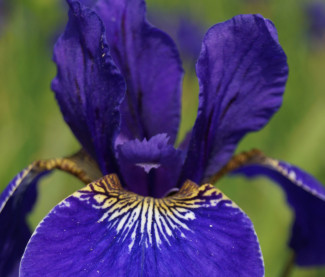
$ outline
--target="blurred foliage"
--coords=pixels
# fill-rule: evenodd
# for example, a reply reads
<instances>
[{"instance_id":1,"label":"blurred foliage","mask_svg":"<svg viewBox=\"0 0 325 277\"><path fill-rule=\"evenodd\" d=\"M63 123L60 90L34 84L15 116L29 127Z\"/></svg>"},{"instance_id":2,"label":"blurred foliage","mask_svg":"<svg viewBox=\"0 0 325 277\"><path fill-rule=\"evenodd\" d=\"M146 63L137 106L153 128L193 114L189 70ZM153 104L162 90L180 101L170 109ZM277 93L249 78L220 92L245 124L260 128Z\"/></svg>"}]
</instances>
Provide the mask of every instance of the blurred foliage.
<instances>
[{"instance_id":1,"label":"blurred foliage","mask_svg":"<svg viewBox=\"0 0 325 277\"><path fill-rule=\"evenodd\" d=\"M78 150L78 143L63 120L53 94L50 90L50 83L55 74L55 67L51 60L53 46L58 35L64 28L67 10L63 0L9 0L0 6L0 152L0 190L2 190L14 175L35 159L65 156ZM235 15L245 13L259 13L273 21L278 29L279 39L288 57L290 72L282 107L263 131L249 135L240 143L238 152L255 148L261 149L269 156L290 162L310 172L320 180L325 182L325 156L322 151L325 140L325 93L325 79L323 75L325 67L325 44L316 48L308 34L308 19L305 12L306 2L297 0L250 1L238 0L206 0L202 1L188 0L149 0L147 10L158 11L165 15L186 13L207 28L214 24L228 19ZM251 218L255 226L261 245L264 256L267 276L279 276L290 252L286 245L293 215L285 203L284 195L276 185L264 179L249 181L238 178L226 178L216 185L238 204ZM61 173L55 173L40 184L40 196L34 212L30 219L31 224L34 228L40 220L53 206L82 185L76 179ZM192 63L184 62L186 73L184 80L184 87L181 133L182 137L193 124L196 116L198 87ZM325 269L307 269L295 268L292 276L325 276Z\"/></svg>"}]
</instances>

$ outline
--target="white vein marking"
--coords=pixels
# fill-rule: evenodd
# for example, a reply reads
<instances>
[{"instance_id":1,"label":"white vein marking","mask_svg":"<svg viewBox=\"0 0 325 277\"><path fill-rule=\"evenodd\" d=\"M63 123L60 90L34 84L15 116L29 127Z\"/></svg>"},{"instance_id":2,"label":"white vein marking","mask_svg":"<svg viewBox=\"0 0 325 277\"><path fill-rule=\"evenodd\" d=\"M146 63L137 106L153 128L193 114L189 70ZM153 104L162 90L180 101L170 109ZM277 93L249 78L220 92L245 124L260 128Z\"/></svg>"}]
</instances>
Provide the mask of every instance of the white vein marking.
<instances>
[{"instance_id":1,"label":"white vein marking","mask_svg":"<svg viewBox=\"0 0 325 277\"><path fill-rule=\"evenodd\" d=\"M113 190L112 194L105 195L102 188L97 190L95 186L91 186L88 190L78 192L75 196L81 201L85 201L92 206L96 205L96 209L103 208L103 213L97 222L105 224L106 228L118 234L117 241L121 243L127 242L129 251L132 251L133 246L142 244L148 247L156 244L159 249L163 242L171 245L171 239L175 239L178 237L186 238L186 232L192 232L188 223L196 219L194 209L201 207L215 206L226 198L220 197L216 197L209 198L213 190L209 189L203 193L208 199L182 200L158 200L148 197L144 198L140 197L135 197L131 194L115 192Z\"/></svg>"}]
</instances>

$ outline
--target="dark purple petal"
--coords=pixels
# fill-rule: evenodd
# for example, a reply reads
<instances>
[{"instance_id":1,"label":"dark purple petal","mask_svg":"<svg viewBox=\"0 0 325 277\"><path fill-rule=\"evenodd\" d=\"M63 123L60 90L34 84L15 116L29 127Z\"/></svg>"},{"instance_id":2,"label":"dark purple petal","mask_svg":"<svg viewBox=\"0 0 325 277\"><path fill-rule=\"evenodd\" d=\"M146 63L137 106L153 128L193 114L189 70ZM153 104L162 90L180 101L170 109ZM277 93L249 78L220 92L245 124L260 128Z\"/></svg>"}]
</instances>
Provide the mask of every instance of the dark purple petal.
<instances>
[{"instance_id":1,"label":"dark purple petal","mask_svg":"<svg viewBox=\"0 0 325 277\"><path fill-rule=\"evenodd\" d=\"M258 242L251 222L241 210L219 191L211 185L198 186L191 182L186 182L180 192L171 197L162 199L144 198L122 189L115 174L109 175L87 186L56 206L40 224L29 243L23 256L20 272L21 276L63 275L68 276L211 276L263 276L264 270Z\"/></svg>"},{"instance_id":2,"label":"dark purple petal","mask_svg":"<svg viewBox=\"0 0 325 277\"><path fill-rule=\"evenodd\" d=\"M64 118L82 145L98 162L101 169L104 173L111 172L116 172L117 168L113 148L115 137L119 129L120 119L119 107L123 99L125 92L125 84L122 76L112 60L106 41L104 26L96 13L84 7L77 1L70 1L69 21L65 31L56 43L54 53L54 60L58 67L57 77L52 81L52 86L64 117Z\"/></svg>"},{"instance_id":3,"label":"dark purple petal","mask_svg":"<svg viewBox=\"0 0 325 277\"><path fill-rule=\"evenodd\" d=\"M202 21L198 21L193 18L189 14L177 12L165 11L155 8L148 11L148 17L149 21L166 32L174 39L177 45L181 55L183 61L189 62L191 66L195 66L197 60L201 49L201 44L204 34L206 30Z\"/></svg>"},{"instance_id":4,"label":"dark purple petal","mask_svg":"<svg viewBox=\"0 0 325 277\"><path fill-rule=\"evenodd\" d=\"M271 117L280 107L288 71L285 54L278 42L275 28L271 22L258 15L239 15L228 21L213 26L207 33L204 39L200 56L197 66L197 73L200 85L200 94L198 116L194 127L189 149L182 176L181 181L188 179L200 183L204 177L208 177L219 171L229 160L239 141L246 133L259 130L268 122Z\"/></svg>"},{"instance_id":5,"label":"dark purple petal","mask_svg":"<svg viewBox=\"0 0 325 277\"><path fill-rule=\"evenodd\" d=\"M324 45L325 33L325 3L322 1L311 1L306 4L305 9L307 19L308 27L308 42L314 43L314 46L322 46Z\"/></svg>"},{"instance_id":6,"label":"dark purple petal","mask_svg":"<svg viewBox=\"0 0 325 277\"><path fill-rule=\"evenodd\" d=\"M143 196L162 197L171 189L175 187L178 179L183 160L183 155L182 151L176 150L173 146L168 143L169 137L165 134L160 134L153 137L149 140L144 139L143 141L136 140L125 142L124 144L117 146L118 160L123 178L127 189Z\"/></svg>"},{"instance_id":7,"label":"dark purple petal","mask_svg":"<svg viewBox=\"0 0 325 277\"><path fill-rule=\"evenodd\" d=\"M196 22L192 20L189 16L184 15L180 17L177 35L179 47L183 57L194 65L198 58L200 53L201 48L201 44L204 34L203 28L202 27L202 23Z\"/></svg>"},{"instance_id":8,"label":"dark purple petal","mask_svg":"<svg viewBox=\"0 0 325 277\"><path fill-rule=\"evenodd\" d=\"M66 1L70 3L76 1L77 1L83 5L85 5L85 6L93 8L96 5L97 1L98 0L68 0Z\"/></svg>"},{"instance_id":9,"label":"dark purple petal","mask_svg":"<svg viewBox=\"0 0 325 277\"><path fill-rule=\"evenodd\" d=\"M93 177L96 177L98 169L94 166L94 162L84 151L79 151L78 153L68 158L64 158L36 161L18 174L9 184L0 196L0 276L18 276L18 271L20 260L28 241L31 237L31 233L27 223L26 218L31 211L35 203L37 194L36 186L40 178L54 169L59 169L75 176L85 183L90 183Z\"/></svg>"},{"instance_id":10,"label":"dark purple petal","mask_svg":"<svg viewBox=\"0 0 325 277\"><path fill-rule=\"evenodd\" d=\"M137 139L149 138L160 133L167 133L170 138L170 143L173 144L177 134L180 118L181 82L183 72L178 52L174 43L169 36L151 25L146 21L145 14L145 4L143 0L135 0L131 1L123 0L99 0L96 7L96 10L102 19L106 27L107 39L111 48L112 55L127 81L127 96L122 105L122 134L130 139Z\"/></svg>"},{"instance_id":11,"label":"dark purple petal","mask_svg":"<svg viewBox=\"0 0 325 277\"><path fill-rule=\"evenodd\" d=\"M26 217L32 209L35 203L37 194L36 187L37 182L42 173L31 165L22 171L13 179L2 193L0 197L0 276L18 276L18 266L28 241L31 236L31 232L26 221Z\"/></svg>"},{"instance_id":12,"label":"dark purple petal","mask_svg":"<svg viewBox=\"0 0 325 277\"><path fill-rule=\"evenodd\" d=\"M285 192L289 203L295 213L295 218L289 245L295 252L296 263L301 266L306 266L325 265L325 200L325 189L323 185L318 182L315 178L298 168L292 165L286 163L261 156L251 160L249 163L234 171L235 174L243 174L248 177L265 176L270 178L279 184Z\"/></svg>"}]
</instances>

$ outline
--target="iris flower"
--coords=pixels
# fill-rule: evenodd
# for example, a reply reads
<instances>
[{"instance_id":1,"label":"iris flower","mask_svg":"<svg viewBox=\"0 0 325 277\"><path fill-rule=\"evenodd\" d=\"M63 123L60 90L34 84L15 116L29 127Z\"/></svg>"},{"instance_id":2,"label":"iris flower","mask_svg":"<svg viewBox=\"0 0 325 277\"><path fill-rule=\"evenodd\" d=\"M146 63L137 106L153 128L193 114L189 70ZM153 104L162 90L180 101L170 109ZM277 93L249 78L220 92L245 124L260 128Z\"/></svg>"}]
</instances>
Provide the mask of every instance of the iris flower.
<instances>
[{"instance_id":1,"label":"iris flower","mask_svg":"<svg viewBox=\"0 0 325 277\"><path fill-rule=\"evenodd\" d=\"M187 14L181 13L177 13L173 14L165 12L155 9L149 11L148 18L150 22L167 32L169 36L173 38L178 48L181 57L183 61L187 62L190 66L194 68L195 64L200 52L201 46L201 42L204 35L205 29L202 22L196 20Z\"/></svg>"},{"instance_id":2,"label":"iris flower","mask_svg":"<svg viewBox=\"0 0 325 277\"><path fill-rule=\"evenodd\" d=\"M19 273L23 276L264 276L264 269L261 251L252 223L246 214L212 184L225 174L242 174L248 177L268 176L282 187L295 214L290 244L295 253L295 263L304 266L325 264L325 238L324 234L325 208L325 190L319 182L297 167L265 156L261 151L254 150L233 156L237 144L247 133L261 129L281 105L288 69L285 54L278 41L276 30L272 22L259 15L239 15L228 21L212 26L205 35L196 68L200 86L198 115L193 129L176 150L174 146L180 120L181 85L183 72L177 49L169 36L147 22L145 15L145 3L141 0L100 0L96 2L69 0L69 20L65 30L55 45L54 58L58 70L52 86L64 117L83 149L72 157L36 161L17 175L2 193L0 200L0 276ZM37 181L53 169L61 169L76 176L87 185L62 201L43 219L32 235L26 222L26 217L31 210L36 199Z\"/></svg>"},{"instance_id":3,"label":"iris flower","mask_svg":"<svg viewBox=\"0 0 325 277\"><path fill-rule=\"evenodd\" d=\"M305 12L306 17L308 25L308 34L307 32L308 37L307 37L309 44L310 42L313 47L319 48L323 47L324 43L325 35L325 3L322 1L311 1L306 4L304 12Z\"/></svg>"}]
</instances>

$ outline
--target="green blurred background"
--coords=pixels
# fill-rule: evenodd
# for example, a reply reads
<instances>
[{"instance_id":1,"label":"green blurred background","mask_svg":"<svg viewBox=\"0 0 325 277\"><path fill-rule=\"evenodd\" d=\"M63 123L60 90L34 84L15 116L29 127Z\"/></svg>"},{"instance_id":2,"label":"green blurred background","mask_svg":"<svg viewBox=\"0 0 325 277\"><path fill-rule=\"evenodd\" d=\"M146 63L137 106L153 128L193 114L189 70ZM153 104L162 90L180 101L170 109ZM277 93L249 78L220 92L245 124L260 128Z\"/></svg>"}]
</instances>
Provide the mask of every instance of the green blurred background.
<instances>
[{"instance_id":1,"label":"green blurred background","mask_svg":"<svg viewBox=\"0 0 325 277\"><path fill-rule=\"evenodd\" d=\"M0 177L0 192L16 173L36 159L66 156L78 150L78 143L63 120L50 88L51 79L55 76L55 67L51 60L53 44L65 24L67 9L63 0L12 0L0 5ZM273 21L278 29L279 39L288 57L290 72L282 107L267 126L260 132L248 135L239 146L238 152L255 148L262 149L267 155L293 163L308 171L325 183L325 157L323 153L323 145L325 141L325 75L325 41L314 42L307 34L308 24L305 9L307 1L289 0L258 1L230 0L173 0L149 0L147 9L164 14L187 14L207 28L215 23L226 20L237 14L248 13L259 13ZM264 179L249 181L238 178L227 178L216 184L251 217L261 244L266 268L266 276L279 276L291 252L286 245L293 215L286 205L284 195L276 185ZM59 172L46 179L40 184L40 196L33 213L29 219L33 229L51 208L65 197L83 185L75 179ZM184 80L182 135L192 126L196 116L198 88L197 80L189 62L185 63L186 75ZM320 268L301 269L295 267L292 276L325 276L325 270Z\"/></svg>"}]
</instances>

